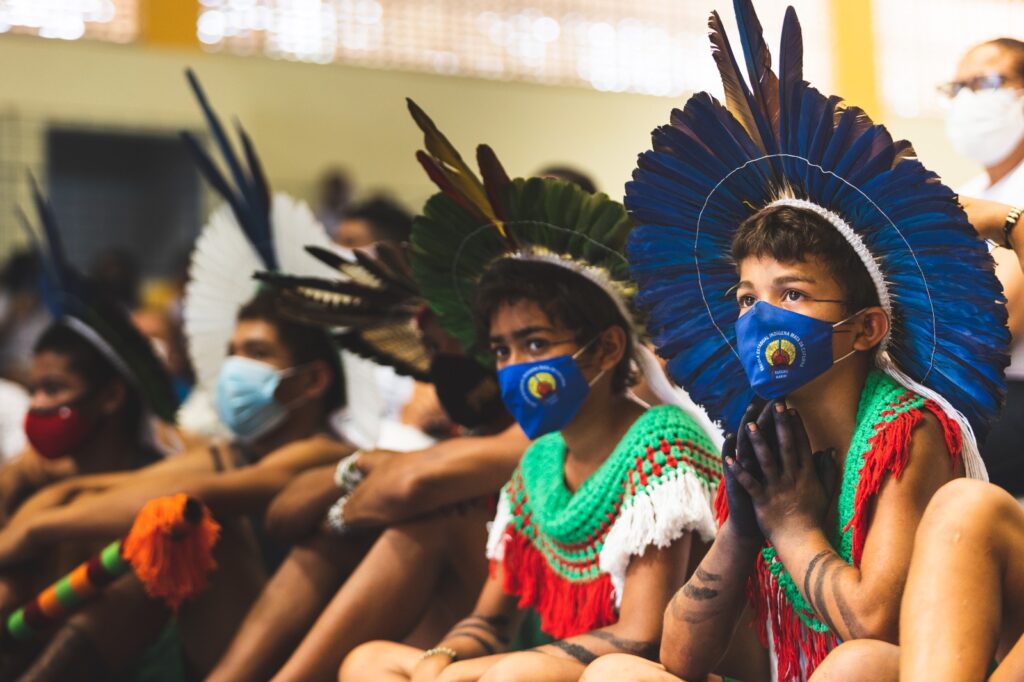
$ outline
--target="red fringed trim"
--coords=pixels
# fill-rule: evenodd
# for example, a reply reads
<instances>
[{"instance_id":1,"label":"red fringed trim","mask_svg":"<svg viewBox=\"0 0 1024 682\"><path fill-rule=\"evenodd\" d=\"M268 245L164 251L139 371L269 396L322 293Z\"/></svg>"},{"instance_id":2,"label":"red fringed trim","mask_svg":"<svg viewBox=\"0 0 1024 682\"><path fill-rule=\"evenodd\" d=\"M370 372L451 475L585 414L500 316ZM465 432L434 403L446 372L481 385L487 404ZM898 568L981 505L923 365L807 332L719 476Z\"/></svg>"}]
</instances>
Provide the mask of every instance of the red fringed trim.
<instances>
[{"instance_id":1,"label":"red fringed trim","mask_svg":"<svg viewBox=\"0 0 1024 682\"><path fill-rule=\"evenodd\" d=\"M519 596L519 608L533 607L540 616L542 630L559 640L612 624L617 620L614 604L614 593L610 576L604 573L594 580L583 582L572 582L560 576L551 569L543 555L527 537L510 529L504 549L503 570L505 592Z\"/></svg>"},{"instance_id":2,"label":"red fringed trim","mask_svg":"<svg viewBox=\"0 0 1024 682\"><path fill-rule=\"evenodd\" d=\"M729 515L728 500L726 493L724 476L719 483L714 501L714 511L719 528L723 526Z\"/></svg>"},{"instance_id":3,"label":"red fringed trim","mask_svg":"<svg viewBox=\"0 0 1024 682\"><path fill-rule=\"evenodd\" d=\"M886 424L869 440L870 448L865 454L854 504L854 512L846 528L852 528L852 559L855 566L859 565L865 542L868 528L874 508L873 502L886 478L890 474L897 480L901 477L909 459L909 448L913 430L917 427L925 416L921 409L912 409L902 413ZM923 406L939 420L954 468L961 457L962 441L959 426L937 404L926 400Z\"/></svg>"},{"instance_id":4,"label":"red fringed trim","mask_svg":"<svg viewBox=\"0 0 1024 682\"><path fill-rule=\"evenodd\" d=\"M774 576L770 573L763 557L759 554L756 571L748 584L748 591L756 610L756 625L762 645L768 646L768 622L771 625L777 662L777 677L780 682L799 682L804 679L802 671L805 667L808 678L817 667L838 644L836 637L830 632L818 632L805 627L788 599L782 593ZM769 595L765 599L759 595Z\"/></svg>"}]
</instances>

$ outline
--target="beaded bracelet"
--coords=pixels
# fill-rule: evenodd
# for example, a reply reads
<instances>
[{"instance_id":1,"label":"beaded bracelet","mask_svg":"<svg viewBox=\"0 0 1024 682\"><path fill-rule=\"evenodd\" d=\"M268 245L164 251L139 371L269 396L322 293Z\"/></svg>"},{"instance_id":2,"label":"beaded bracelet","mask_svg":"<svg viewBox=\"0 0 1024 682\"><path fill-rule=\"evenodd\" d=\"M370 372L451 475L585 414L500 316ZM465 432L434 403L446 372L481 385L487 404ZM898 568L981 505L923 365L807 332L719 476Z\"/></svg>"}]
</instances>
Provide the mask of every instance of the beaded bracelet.
<instances>
[{"instance_id":1,"label":"beaded bracelet","mask_svg":"<svg viewBox=\"0 0 1024 682\"><path fill-rule=\"evenodd\" d=\"M357 465L359 457L363 454L363 450L356 450L355 452L339 461L334 474L334 481L337 487L343 491L350 492L353 490L361 483L365 476L363 472L359 469Z\"/></svg>"},{"instance_id":2,"label":"beaded bracelet","mask_svg":"<svg viewBox=\"0 0 1024 682\"><path fill-rule=\"evenodd\" d=\"M1004 222L1003 231L1004 241L1003 246L1008 249L1013 249L1010 239L1012 233L1020 219L1024 208L1018 207L1010 210Z\"/></svg>"},{"instance_id":3,"label":"beaded bracelet","mask_svg":"<svg viewBox=\"0 0 1024 682\"><path fill-rule=\"evenodd\" d=\"M335 535L340 536L345 536L353 529L345 523L343 512L351 493L344 495L340 498L332 505L327 514L327 520L328 526Z\"/></svg>"},{"instance_id":4,"label":"beaded bracelet","mask_svg":"<svg viewBox=\"0 0 1024 682\"><path fill-rule=\"evenodd\" d=\"M454 662L458 656L457 652L449 647L441 646L437 646L423 652L423 653L418 660L420 662L438 654L443 654L447 656Z\"/></svg>"}]
</instances>

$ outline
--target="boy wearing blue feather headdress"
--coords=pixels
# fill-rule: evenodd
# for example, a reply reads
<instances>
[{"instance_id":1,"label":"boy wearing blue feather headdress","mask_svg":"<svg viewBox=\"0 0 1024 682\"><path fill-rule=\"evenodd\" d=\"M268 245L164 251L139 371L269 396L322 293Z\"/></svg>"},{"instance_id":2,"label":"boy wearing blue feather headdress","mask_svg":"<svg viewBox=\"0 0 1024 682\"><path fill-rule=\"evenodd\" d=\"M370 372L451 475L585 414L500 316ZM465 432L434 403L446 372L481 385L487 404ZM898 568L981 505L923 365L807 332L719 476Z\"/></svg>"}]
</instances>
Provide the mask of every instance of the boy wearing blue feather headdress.
<instances>
[{"instance_id":1,"label":"boy wearing blue feather headdress","mask_svg":"<svg viewBox=\"0 0 1024 682\"><path fill-rule=\"evenodd\" d=\"M957 476L987 477L976 446L1002 402L1007 351L1006 310L987 250L972 229L955 195L917 161L908 142L895 140L861 110L821 94L803 80L800 26L790 7L782 31L779 75L775 72L750 0L734 0L748 77L745 81L716 12L710 19L712 50L724 84L725 105L700 92L653 134L654 149L641 155L625 203L640 225L630 239L630 260L654 340L673 377L734 435L723 450L725 477L719 492L720 533L698 570L666 610L660 668L620 657L597 662L590 679L704 679L717 670L752 679L805 680L840 642L868 638L897 642L899 607L918 521L935 490ZM770 654L770 664L725 654L739 624L753 622ZM730 658L742 659L748 666L730 666Z\"/></svg>"}]
</instances>

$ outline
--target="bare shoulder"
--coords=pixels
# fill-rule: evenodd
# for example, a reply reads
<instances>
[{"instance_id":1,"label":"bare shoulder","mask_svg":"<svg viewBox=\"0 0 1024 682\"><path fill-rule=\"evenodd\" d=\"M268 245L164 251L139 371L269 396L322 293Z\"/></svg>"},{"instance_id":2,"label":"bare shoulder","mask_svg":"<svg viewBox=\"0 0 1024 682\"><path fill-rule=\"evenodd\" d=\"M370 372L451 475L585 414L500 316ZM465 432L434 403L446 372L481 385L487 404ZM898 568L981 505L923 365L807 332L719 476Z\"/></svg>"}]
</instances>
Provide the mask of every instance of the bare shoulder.
<instances>
[{"instance_id":1,"label":"bare shoulder","mask_svg":"<svg viewBox=\"0 0 1024 682\"><path fill-rule=\"evenodd\" d=\"M902 472L897 476L891 476L883 485L880 492L879 505L884 505L887 500L897 496L905 499L916 507L923 509L934 494L944 484L963 475L963 465L960 460L954 465L942 425L934 414L926 411L921 421L911 433L907 463Z\"/></svg>"}]
</instances>

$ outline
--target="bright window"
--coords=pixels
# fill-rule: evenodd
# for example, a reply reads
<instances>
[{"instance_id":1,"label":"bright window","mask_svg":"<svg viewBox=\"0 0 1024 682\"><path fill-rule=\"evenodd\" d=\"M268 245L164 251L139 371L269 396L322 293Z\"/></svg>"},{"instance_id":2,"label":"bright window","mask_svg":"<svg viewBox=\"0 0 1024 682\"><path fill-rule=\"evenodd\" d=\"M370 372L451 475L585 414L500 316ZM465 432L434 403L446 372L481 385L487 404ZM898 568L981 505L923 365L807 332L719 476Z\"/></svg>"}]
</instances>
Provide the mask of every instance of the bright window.
<instances>
[{"instance_id":1,"label":"bright window","mask_svg":"<svg viewBox=\"0 0 1024 682\"><path fill-rule=\"evenodd\" d=\"M138 35L138 0L0 0L0 33L6 32L28 34L46 38L73 40L84 38L120 42L132 42Z\"/></svg>"},{"instance_id":2,"label":"bright window","mask_svg":"<svg viewBox=\"0 0 1024 682\"><path fill-rule=\"evenodd\" d=\"M1024 39L1024 2L1018 0L907 0L873 0L873 18L877 49L876 64L881 93L888 110L904 117L941 115L943 98L937 91L937 85L952 79L957 63L970 47L986 40L1004 36Z\"/></svg>"},{"instance_id":3,"label":"bright window","mask_svg":"<svg viewBox=\"0 0 1024 682\"><path fill-rule=\"evenodd\" d=\"M198 37L209 49L324 63L337 61L370 67L591 87L607 91L627 91L658 95L676 95L699 89L720 90L707 39L707 16L716 5L730 28L734 49L739 49L730 1L654 0L630 3L611 0L201 0ZM805 32L806 53L810 55L807 73L820 87L828 88L832 80L826 3L813 0L796 0ZM777 46L786 0L764 0L757 3L770 45Z\"/></svg>"}]
</instances>

